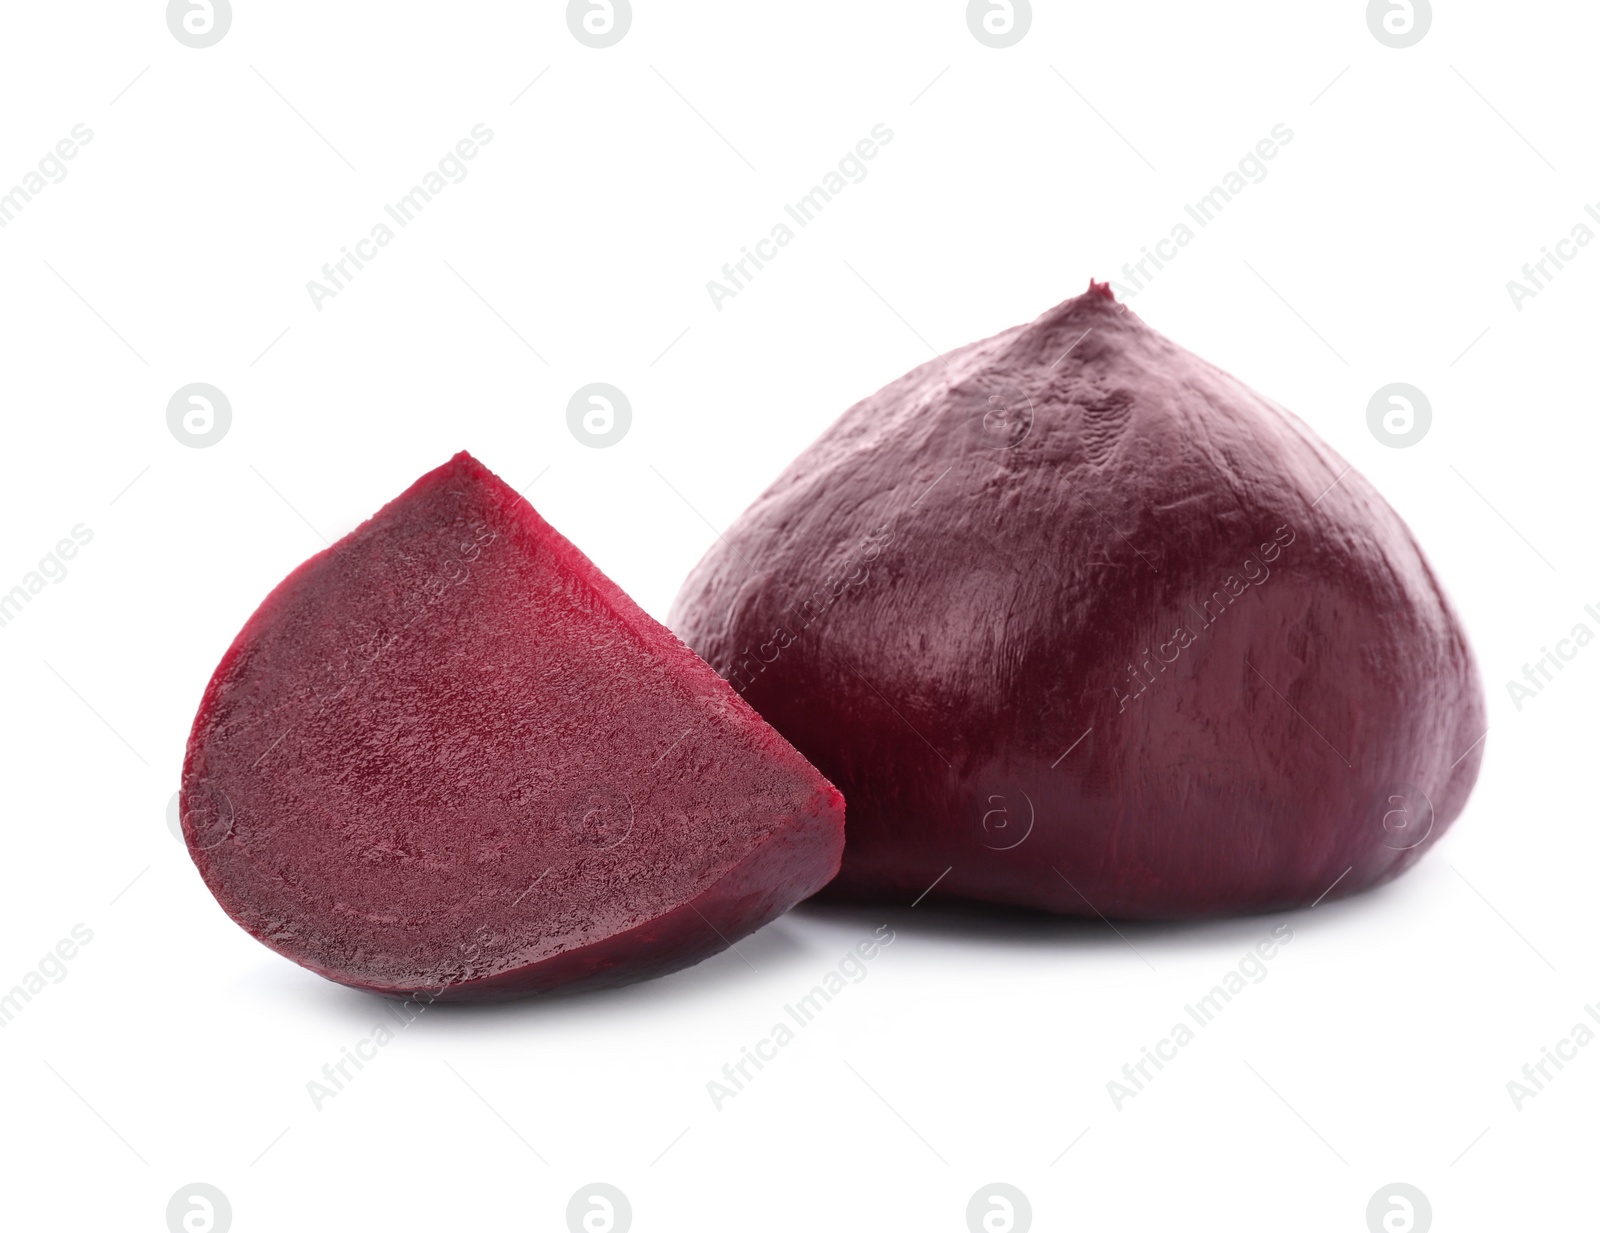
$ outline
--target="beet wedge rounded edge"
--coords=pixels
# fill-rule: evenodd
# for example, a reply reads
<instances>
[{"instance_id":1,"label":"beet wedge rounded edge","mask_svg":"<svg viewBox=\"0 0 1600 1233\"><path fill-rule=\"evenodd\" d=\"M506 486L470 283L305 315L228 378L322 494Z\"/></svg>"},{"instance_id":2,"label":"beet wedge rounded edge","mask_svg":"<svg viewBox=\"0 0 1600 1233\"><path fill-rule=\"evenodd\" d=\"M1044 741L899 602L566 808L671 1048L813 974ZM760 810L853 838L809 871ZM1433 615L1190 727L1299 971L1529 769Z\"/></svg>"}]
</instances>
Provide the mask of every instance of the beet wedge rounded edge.
<instances>
[{"instance_id":1,"label":"beet wedge rounded edge","mask_svg":"<svg viewBox=\"0 0 1600 1233\"><path fill-rule=\"evenodd\" d=\"M267 597L229 647L205 691L186 750L181 801L184 838L204 880L228 915L265 945L331 980L385 994L467 1001L611 986L668 973L720 951L822 887L837 872L844 842L840 794L685 645L647 615L503 482L464 452L422 478L353 533L300 566Z\"/></svg>"}]
</instances>

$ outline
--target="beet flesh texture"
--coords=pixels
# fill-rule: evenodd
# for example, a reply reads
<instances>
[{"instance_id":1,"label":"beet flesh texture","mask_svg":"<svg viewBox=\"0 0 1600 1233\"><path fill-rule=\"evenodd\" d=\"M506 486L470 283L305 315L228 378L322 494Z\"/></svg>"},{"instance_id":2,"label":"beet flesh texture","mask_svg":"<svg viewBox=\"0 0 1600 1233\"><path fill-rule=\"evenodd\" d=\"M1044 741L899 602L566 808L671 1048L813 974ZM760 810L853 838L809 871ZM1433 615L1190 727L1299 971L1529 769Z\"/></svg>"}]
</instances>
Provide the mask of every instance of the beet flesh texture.
<instances>
[{"instance_id":1,"label":"beet flesh texture","mask_svg":"<svg viewBox=\"0 0 1600 1233\"><path fill-rule=\"evenodd\" d=\"M181 802L185 838L195 863L225 912L262 943L329 979L382 993L440 1000L485 1000L626 983L681 968L723 949L817 890L836 873L843 845L843 802L836 791L678 639L648 616L506 485L464 452L423 478L345 539L301 565L267 597L229 648L205 692L187 748Z\"/></svg>"},{"instance_id":2,"label":"beet flesh texture","mask_svg":"<svg viewBox=\"0 0 1600 1233\"><path fill-rule=\"evenodd\" d=\"M846 795L851 815L842 870L825 897L909 903L923 893L1106 917L1172 919L1279 909L1351 893L1402 873L1460 812L1477 775L1486 723L1480 681L1459 623L1405 524L1368 483L1288 412L1159 335L1096 284L1035 320L922 365L845 412L744 514L689 575L668 622Z\"/></svg>"}]
</instances>

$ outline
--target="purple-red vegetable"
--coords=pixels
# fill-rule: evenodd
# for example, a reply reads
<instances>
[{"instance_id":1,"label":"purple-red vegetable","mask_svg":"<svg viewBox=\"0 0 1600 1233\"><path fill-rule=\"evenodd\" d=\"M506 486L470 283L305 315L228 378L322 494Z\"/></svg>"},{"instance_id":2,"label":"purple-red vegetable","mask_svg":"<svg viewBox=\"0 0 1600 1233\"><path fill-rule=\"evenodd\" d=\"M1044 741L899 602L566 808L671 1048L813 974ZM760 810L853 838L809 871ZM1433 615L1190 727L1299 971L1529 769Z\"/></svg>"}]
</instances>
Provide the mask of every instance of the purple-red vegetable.
<instances>
[{"instance_id":1,"label":"purple-red vegetable","mask_svg":"<svg viewBox=\"0 0 1600 1233\"><path fill-rule=\"evenodd\" d=\"M230 646L205 691L187 748L181 801L184 835L195 863L225 912L262 943L330 979L382 993L466 1001L612 985L672 971L723 949L824 885L838 868L844 815L839 794L699 659L645 613L506 485L464 452L423 478L350 535L300 566L267 597Z\"/></svg>"},{"instance_id":2,"label":"purple-red vegetable","mask_svg":"<svg viewBox=\"0 0 1600 1233\"><path fill-rule=\"evenodd\" d=\"M1477 775L1486 723L1479 677L1458 620L1406 525L1367 482L1290 413L1153 331L1094 284L1037 319L924 364L845 412L713 546L685 583L670 618L674 629L846 795L850 817L843 866L827 895L908 904L925 894L1111 917L1178 918L1285 908L1352 893L1402 873L1461 811Z\"/></svg>"}]
</instances>

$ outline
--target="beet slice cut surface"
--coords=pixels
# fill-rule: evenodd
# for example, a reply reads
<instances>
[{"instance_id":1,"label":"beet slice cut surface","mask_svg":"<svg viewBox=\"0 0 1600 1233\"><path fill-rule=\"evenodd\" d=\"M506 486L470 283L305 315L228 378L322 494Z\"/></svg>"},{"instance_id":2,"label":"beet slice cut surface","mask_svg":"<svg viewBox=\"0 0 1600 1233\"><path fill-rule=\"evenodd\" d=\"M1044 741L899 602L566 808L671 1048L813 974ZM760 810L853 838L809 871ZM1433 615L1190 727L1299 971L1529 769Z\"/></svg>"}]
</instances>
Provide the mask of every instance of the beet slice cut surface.
<instances>
[{"instance_id":1,"label":"beet slice cut surface","mask_svg":"<svg viewBox=\"0 0 1600 1233\"><path fill-rule=\"evenodd\" d=\"M826 895L909 905L924 893L1105 917L1177 918L1280 909L1349 894L1402 873L1459 815L1477 775L1487 724L1479 677L1460 624L1409 530L1373 487L1293 415L1149 328L1098 283L1025 324L922 365L846 411L715 543L679 592L670 624L846 795L851 817L842 871Z\"/></svg>"},{"instance_id":2,"label":"beet slice cut surface","mask_svg":"<svg viewBox=\"0 0 1600 1233\"><path fill-rule=\"evenodd\" d=\"M387 994L472 1001L616 985L673 971L721 950L820 888L836 873L843 845L843 801L835 789L676 637L649 617L509 487L464 452L423 478L342 541L301 565L267 597L230 646L205 691L186 751L181 803L185 841L205 881L227 914L265 945L334 981Z\"/></svg>"}]
</instances>

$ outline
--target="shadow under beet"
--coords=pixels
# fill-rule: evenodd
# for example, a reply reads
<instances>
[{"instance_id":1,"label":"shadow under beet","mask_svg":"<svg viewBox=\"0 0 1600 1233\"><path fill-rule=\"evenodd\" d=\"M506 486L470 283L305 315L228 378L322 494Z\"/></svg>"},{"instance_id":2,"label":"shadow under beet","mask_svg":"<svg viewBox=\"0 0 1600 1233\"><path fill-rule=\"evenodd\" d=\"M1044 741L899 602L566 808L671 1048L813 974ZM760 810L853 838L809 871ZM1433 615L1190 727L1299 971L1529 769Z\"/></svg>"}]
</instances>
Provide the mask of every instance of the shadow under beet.
<instances>
[{"instance_id":1,"label":"shadow under beet","mask_svg":"<svg viewBox=\"0 0 1600 1233\"><path fill-rule=\"evenodd\" d=\"M1313 914L1328 922L1348 911L1363 911L1362 903L1406 892L1403 884L1391 881L1319 905L1197 919L1162 921L1109 919L1095 916L1065 916L1034 908L937 897L915 906L889 906L844 900L812 899L791 910L790 918L855 924L868 931L887 920L901 937L944 943L989 943L1004 949L1095 950L1122 948L1143 955L1182 952L1253 943L1274 923L1284 920L1296 925Z\"/></svg>"}]
</instances>

